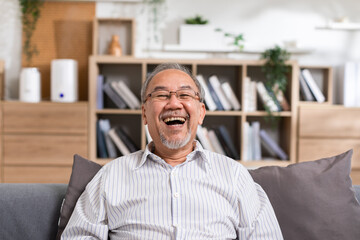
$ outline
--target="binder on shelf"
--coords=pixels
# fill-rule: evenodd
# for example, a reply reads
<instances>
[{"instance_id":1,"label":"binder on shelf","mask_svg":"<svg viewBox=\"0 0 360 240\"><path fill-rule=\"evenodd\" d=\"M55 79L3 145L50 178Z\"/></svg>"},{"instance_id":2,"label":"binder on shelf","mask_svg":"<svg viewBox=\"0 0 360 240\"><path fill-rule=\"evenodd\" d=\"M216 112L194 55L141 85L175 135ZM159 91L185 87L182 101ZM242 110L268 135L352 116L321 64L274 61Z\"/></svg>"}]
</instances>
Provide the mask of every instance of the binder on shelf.
<instances>
[{"instance_id":1,"label":"binder on shelf","mask_svg":"<svg viewBox=\"0 0 360 240\"><path fill-rule=\"evenodd\" d=\"M244 80L244 101L243 108L245 112L253 112L257 110L257 97L256 82L251 80L251 78L249 77L245 77Z\"/></svg>"},{"instance_id":2,"label":"binder on shelf","mask_svg":"<svg viewBox=\"0 0 360 240\"><path fill-rule=\"evenodd\" d=\"M221 102L220 101L215 91L209 81L208 86L208 88L211 96L216 105L216 110L224 110L224 109Z\"/></svg>"},{"instance_id":3,"label":"binder on shelf","mask_svg":"<svg viewBox=\"0 0 360 240\"><path fill-rule=\"evenodd\" d=\"M128 99L129 103L130 104L128 104L131 109L139 109L141 108L141 104L139 100L136 96L131 90L124 82L120 80L120 81L117 82L118 87L119 85L120 92L122 92L122 95L125 101Z\"/></svg>"},{"instance_id":4,"label":"binder on shelf","mask_svg":"<svg viewBox=\"0 0 360 240\"><path fill-rule=\"evenodd\" d=\"M131 153L130 151L125 144L121 139L116 132L116 128L111 128L108 133L109 133L109 135L113 141L120 152L123 156Z\"/></svg>"},{"instance_id":5,"label":"binder on shelf","mask_svg":"<svg viewBox=\"0 0 360 240\"><path fill-rule=\"evenodd\" d=\"M263 103L265 108L268 108L271 112L275 112L279 111L279 110L276 104L273 99L269 94L266 88L265 87L264 83L260 81L256 83L257 89L257 93L258 91L259 96Z\"/></svg>"},{"instance_id":6,"label":"binder on shelf","mask_svg":"<svg viewBox=\"0 0 360 240\"><path fill-rule=\"evenodd\" d=\"M131 153L136 151L139 150L139 149L135 143L131 138L122 128L118 127L116 128L115 129L116 133L120 138L126 146L127 148Z\"/></svg>"},{"instance_id":7,"label":"binder on shelf","mask_svg":"<svg viewBox=\"0 0 360 240\"><path fill-rule=\"evenodd\" d=\"M289 159L288 156L276 142L269 136L265 130L261 129L260 132L260 137L264 144L268 145L268 146L277 156L278 157L282 160L287 160Z\"/></svg>"},{"instance_id":8,"label":"binder on shelf","mask_svg":"<svg viewBox=\"0 0 360 240\"><path fill-rule=\"evenodd\" d=\"M213 129L209 129L211 130L208 130L208 134L210 141L211 142L215 152L220 153L218 154L226 155L226 154L217 136L216 135L215 131Z\"/></svg>"},{"instance_id":9,"label":"binder on shelf","mask_svg":"<svg viewBox=\"0 0 360 240\"><path fill-rule=\"evenodd\" d=\"M97 90L96 103L97 109L103 109L104 107L104 95L103 97L104 91L103 93L104 77L105 79L104 75L98 75L97 80Z\"/></svg>"},{"instance_id":10,"label":"binder on shelf","mask_svg":"<svg viewBox=\"0 0 360 240\"><path fill-rule=\"evenodd\" d=\"M313 78L312 74L311 73L308 69L303 69L301 72L307 84L314 96L317 102L321 103L325 101L325 97L318 86Z\"/></svg>"},{"instance_id":11,"label":"binder on shelf","mask_svg":"<svg viewBox=\"0 0 360 240\"><path fill-rule=\"evenodd\" d=\"M216 133L227 155L232 158L236 160L240 159L239 153L238 152L232 140L228 131L224 125L220 125L215 129L215 133Z\"/></svg>"},{"instance_id":12,"label":"binder on shelf","mask_svg":"<svg viewBox=\"0 0 360 240\"><path fill-rule=\"evenodd\" d=\"M220 82L217 76L215 75L213 75L209 77L209 82L216 94L216 95L221 103L221 104L226 111L231 110L231 106L222 90Z\"/></svg>"},{"instance_id":13,"label":"binder on shelf","mask_svg":"<svg viewBox=\"0 0 360 240\"><path fill-rule=\"evenodd\" d=\"M117 107L121 109L125 109L127 106L123 99L121 98L111 86L111 84L110 82L106 82L108 83L104 84L104 88L103 89L106 94Z\"/></svg>"},{"instance_id":14,"label":"binder on shelf","mask_svg":"<svg viewBox=\"0 0 360 240\"><path fill-rule=\"evenodd\" d=\"M211 95L207 85L202 75L197 75L197 78L204 91L205 95L204 100L207 107L210 111L215 111L217 108L215 103Z\"/></svg>"},{"instance_id":15,"label":"binder on shelf","mask_svg":"<svg viewBox=\"0 0 360 240\"><path fill-rule=\"evenodd\" d=\"M315 99L311 92L311 91L306 82L302 74L300 72L299 76L300 90L300 92L303 98L303 100L308 101L315 101Z\"/></svg>"},{"instance_id":16,"label":"binder on shelf","mask_svg":"<svg viewBox=\"0 0 360 240\"><path fill-rule=\"evenodd\" d=\"M260 138L260 123L259 121L255 121L251 123L252 132L251 130L252 136L252 159L255 160L261 160L262 156Z\"/></svg>"},{"instance_id":17,"label":"binder on shelf","mask_svg":"<svg viewBox=\"0 0 360 240\"><path fill-rule=\"evenodd\" d=\"M226 97L234 110L240 110L241 106L239 101L236 95L230 85L229 82L225 82L221 84L221 87L223 91L224 92Z\"/></svg>"},{"instance_id":18,"label":"binder on shelf","mask_svg":"<svg viewBox=\"0 0 360 240\"><path fill-rule=\"evenodd\" d=\"M100 125L98 120L96 123L96 134L97 152L97 157L104 158L108 158L108 155L106 147L105 138L100 128Z\"/></svg>"}]
</instances>

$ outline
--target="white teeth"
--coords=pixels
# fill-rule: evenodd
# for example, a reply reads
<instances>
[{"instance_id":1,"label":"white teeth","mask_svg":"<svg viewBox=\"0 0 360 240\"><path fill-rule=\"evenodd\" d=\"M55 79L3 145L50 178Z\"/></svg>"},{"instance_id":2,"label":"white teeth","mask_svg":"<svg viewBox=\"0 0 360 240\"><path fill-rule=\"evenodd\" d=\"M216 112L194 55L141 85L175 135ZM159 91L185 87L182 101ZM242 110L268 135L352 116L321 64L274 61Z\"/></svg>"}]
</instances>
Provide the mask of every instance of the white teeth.
<instances>
[{"instance_id":1,"label":"white teeth","mask_svg":"<svg viewBox=\"0 0 360 240\"><path fill-rule=\"evenodd\" d=\"M165 124L166 123L172 121L178 121L185 122L185 118L179 117L172 117L164 119Z\"/></svg>"}]
</instances>

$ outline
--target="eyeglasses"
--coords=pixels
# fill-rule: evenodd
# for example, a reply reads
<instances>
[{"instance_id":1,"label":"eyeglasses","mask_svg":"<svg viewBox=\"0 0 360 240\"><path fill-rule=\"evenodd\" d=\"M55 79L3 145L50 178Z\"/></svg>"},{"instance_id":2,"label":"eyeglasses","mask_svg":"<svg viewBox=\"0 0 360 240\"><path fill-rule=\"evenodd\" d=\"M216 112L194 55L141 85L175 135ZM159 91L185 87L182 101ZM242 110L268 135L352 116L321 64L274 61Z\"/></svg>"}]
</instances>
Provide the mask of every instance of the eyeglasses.
<instances>
[{"instance_id":1,"label":"eyeglasses","mask_svg":"<svg viewBox=\"0 0 360 240\"><path fill-rule=\"evenodd\" d=\"M193 89L181 89L176 91L160 90L156 90L147 95L144 101L144 103L148 100L149 96L153 101L168 101L171 97L172 94L174 94L178 100L183 102L185 101L189 101L194 99L197 100L202 101L199 93L194 91Z\"/></svg>"}]
</instances>

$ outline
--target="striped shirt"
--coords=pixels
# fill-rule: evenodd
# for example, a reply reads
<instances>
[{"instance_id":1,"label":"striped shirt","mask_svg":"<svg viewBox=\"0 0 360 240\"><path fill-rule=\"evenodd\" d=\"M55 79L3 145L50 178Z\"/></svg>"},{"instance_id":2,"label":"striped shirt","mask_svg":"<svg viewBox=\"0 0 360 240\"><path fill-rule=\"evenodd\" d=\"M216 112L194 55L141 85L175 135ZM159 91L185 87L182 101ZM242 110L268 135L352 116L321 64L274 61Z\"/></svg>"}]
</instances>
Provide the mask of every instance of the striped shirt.
<instances>
[{"instance_id":1,"label":"striped shirt","mask_svg":"<svg viewBox=\"0 0 360 240\"><path fill-rule=\"evenodd\" d=\"M112 161L103 167L87 186L84 192L79 199L69 222L63 234L62 239L114 239L234 239L283 239L280 228L271 205L263 189L255 183L246 169L239 163L225 156L205 150L197 141L194 151L188 155L186 161L174 167L170 166L162 159L151 152L148 145L144 151L139 151Z\"/></svg>"}]
</instances>

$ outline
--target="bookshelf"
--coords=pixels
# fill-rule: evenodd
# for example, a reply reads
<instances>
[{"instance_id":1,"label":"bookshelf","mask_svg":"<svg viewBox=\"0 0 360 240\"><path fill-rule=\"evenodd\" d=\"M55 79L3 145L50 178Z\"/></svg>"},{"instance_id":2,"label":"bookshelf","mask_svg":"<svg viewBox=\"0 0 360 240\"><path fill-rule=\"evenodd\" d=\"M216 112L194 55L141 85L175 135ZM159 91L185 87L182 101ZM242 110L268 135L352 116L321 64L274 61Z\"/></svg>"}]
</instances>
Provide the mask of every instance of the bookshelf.
<instances>
[{"instance_id":1,"label":"bookshelf","mask_svg":"<svg viewBox=\"0 0 360 240\"><path fill-rule=\"evenodd\" d=\"M264 62L259 60L253 60L247 61L243 60L217 59L190 60L170 59L141 59L130 57L96 56L91 56L89 62L90 67L89 88L89 158L101 164L106 163L112 159L98 158L97 147L96 127L98 119L109 119L112 126L122 126L131 136L132 140L136 143L139 148L144 149L146 145L146 136L145 129L142 123L141 109L118 109L104 98L104 109L97 109L97 78L100 74L105 76L106 81L116 81L121 80L125 82L136 96L140 99L141 84L145 81L146 74L150 72L159 64L165 62L177 62L190 68L195 75L200 74L207 80L211 74L216 74L221 81L228 81L241 103L243 105L245 92L243 79L247 76L256 81L264 81L265 77L261 71L261 67ZM276 124L275 128L266 120L267 115L260 101L258 101L257 111L251 112L246 112L242 110L236 111L232 110L228 111L207 111L203 126L210 128L214 126L225 125L230 134L231 139L240 155L240 159L235 159L242 162L248 167L255 167L267 165L276 165L285 166L296 161L296 135L298 92L298 68L297 63L293 61L286 63L290 66L291 70L288 74L289 84L285 95L291 106L290 111L272 113L280 119ZM242 131L245 121L259 121L262 128L267 130L270 134L284 150L290 156L288 161L273 160L245 161L241 160L241 153L244 151Z\"/></svg>"},{"instance_id":2,"label":"bookshelf","mask_svg":"<svg viewBox=\"0 0 360 240\"><path fill-rule=\"evenodd\" d=\"M309 70L318 87L325 97L325 101L321 103L317 102L316 100L314 101L307 101L303 98L301 97L300 90L300 86L299 89L299 104L301 105L312 104L320 104L331 105L333 102L333 69L331 66L311 65L300 65L299 68L299 75L302 70L307 69Z\"/></svg>"}]
</instances>

